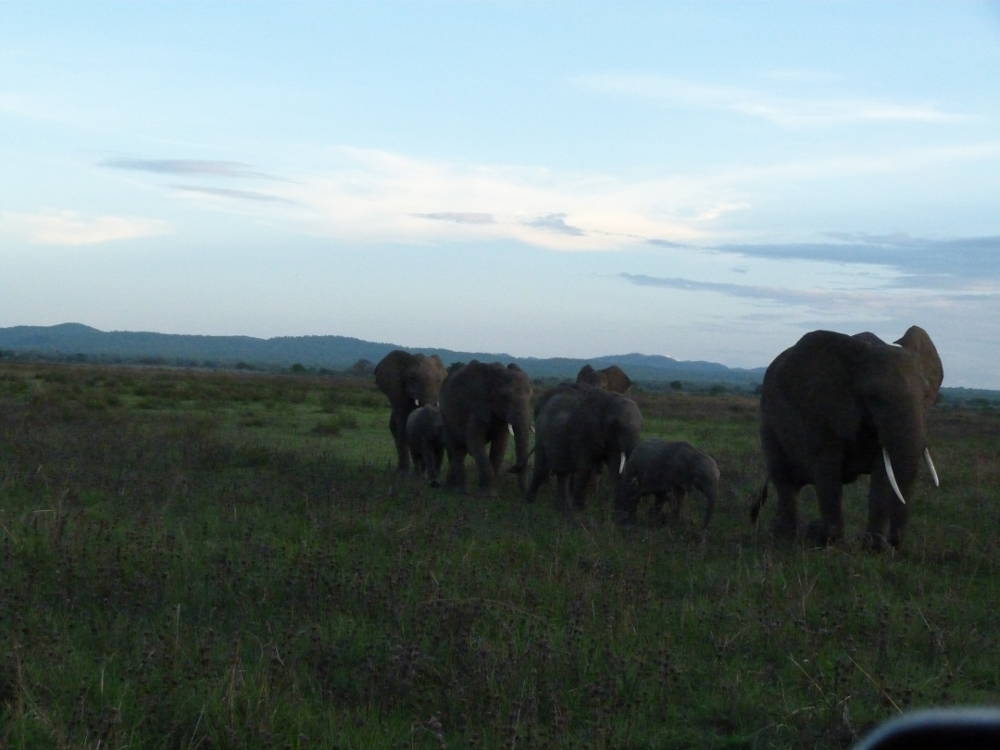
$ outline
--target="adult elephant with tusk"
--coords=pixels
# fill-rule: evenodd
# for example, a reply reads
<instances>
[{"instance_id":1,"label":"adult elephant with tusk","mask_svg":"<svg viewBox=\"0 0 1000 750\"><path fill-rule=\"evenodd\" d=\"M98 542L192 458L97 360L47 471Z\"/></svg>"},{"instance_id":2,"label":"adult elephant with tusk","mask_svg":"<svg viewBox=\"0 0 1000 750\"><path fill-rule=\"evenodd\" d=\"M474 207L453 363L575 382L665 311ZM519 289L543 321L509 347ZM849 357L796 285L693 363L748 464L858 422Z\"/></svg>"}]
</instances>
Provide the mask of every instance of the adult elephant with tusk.
<instances>
[{"instance_id":1,"label":"adult elephant with tusk","mask_svg":"<svg viewBox=\"0 0 1000 750\"><path fill-rule=\"evenodd\" d=\"M519 475L519 484L523 487L530 443L532 385L527 375L516 365L488 364L474 360L450 372L441 389L441 412L449 464L446 486L453 489L465 489L464 458L471 454L478 467L480 493L486 495L497 495L496 482L504 457L509 435L514 437L516 462L509 470Z\"/></svg>"},{"instance_id":2,"label":"adult elephant with tusk","mask_svg":"<svg viewBox=\"0 0 1000 750\"><path fill-rule=\"evenodd\" d=\"M558 503L565 509L572 507L583 508L590 479L595 471L606 465L614 488L628 457L638 443L642 422L641 412L635 402L625 396L596 387L579 384L563 384L547 391L536 406L536 431L534 469L525 500L532 502L538 490L551 473L556 475Z\"/></svg>"},{"instance_id":3,"label":"adult elephant with tusk","mask_svg":"<svg viewBox=\"0 0 1000 750\"><path fill-rule=\"evenodd\" d=\"M929 408L936 402L943 376L942 362L927 332L914 325L891 346L869 332L852 336L828 331L811 331L769 365L762 386L760 435L770 481L777 491L778 507L773 529L778 536L793 536L797 531L797 495L802 487L814 484L822 517L809 526L810 537L822 544L843 537L842 487L862 474L870 474L866 543L877 549L885 540L897 547L907 519L908 503L920 463L926 461L934 481L938 481L927 447L926 419ZM754 522L767 494L767 481L750 513Z\"/></svg>"},{"instance_id":4,"label":"adult elephant with tusk","mask_svg":"<svg viewBox=\"0 0 1000 750\"><path fill-rule=\"evenodd\" d=\"M389 426L396 446L399 472L407 472L410 467L410 453L407 442L406 427L408 415L420 406L437 403L440 389L446 373L443 364L436 355L413 354L400 350L394 350L385 356L375 368L375 381L377 386L388 398L391 409Z\"/></svg>"}]
</instances>

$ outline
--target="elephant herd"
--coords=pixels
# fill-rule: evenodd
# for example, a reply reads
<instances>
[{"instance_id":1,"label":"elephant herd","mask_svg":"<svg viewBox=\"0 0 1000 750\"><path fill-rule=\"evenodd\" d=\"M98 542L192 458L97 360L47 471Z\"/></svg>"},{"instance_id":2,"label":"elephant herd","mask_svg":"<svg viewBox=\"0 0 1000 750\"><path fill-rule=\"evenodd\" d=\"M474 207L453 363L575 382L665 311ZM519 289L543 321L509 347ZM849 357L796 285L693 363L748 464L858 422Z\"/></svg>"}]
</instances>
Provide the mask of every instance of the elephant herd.
<instances>
[{"instance_id":1,"label":"elephant herd","mask_svg":"<svg viewBox=\"0 0 1000 750\"><path fill-rule=\"evenodd\" d=\"M515 459L508 471L515 474L526 501L533 501L542 485L554 474L557 500L564 509L584 507L594 475L606 469L614 491L616 520L633 524L640 497L654 495L657 512L669 501L675 518L686 493L696 489L706 500L703 524L708 525L718 493L720 474L715 460L687 443L640 438L643 418L636 403L626 395L632 382L617 365L599 371L584 365L574 383L562 383L534 397L532 381L517 365L473 361L446 369L438 357L394 350L375 367L375 382L391 403L390 426L401 472L415 471L436 486L445 453L449 457L446 488L465 489L465 456L474 458L480 494L495 495L509 439L513 438ZM944 372L936 348L925 330L913 325L892 345L869 333L850 335L814 330L775 358L767 369L761 389L760 438L768 476L750 511L754 523L773 483L778 499L773 527L776 537L794 537L798 532L797 497L803 486L814 485L822 516L807 527L807 536L822 545L843 537L842 488L862 474L870 474L868 523L864 538L871 547L899 544L920 462L926 462L936 485L938 480L927 445L927 412L937 399Z\"/></svg>"},{"instance_id":2,"label":"elephant herd","mask_svg":"<svg viewBox=\"0 0 1000 750\"><path fill-rule=\"evenodd\" d=\"M513 439L515 460L508 471L517 475L519 486L527 501L533 501L542 485L554 474L558 503L564 508L583 508L594 475L605 467L615 489L617 518L623 522L634 522L637 503L642 494L656 495L658 509L669 498L676 512L687 489L697 489L707 497L706 525L712 514L720 474L714 460L687 444L653 440L639 441L643 418L636 403L625 395L632 382L617 365L598 371L587 365L580 372L576 382L557 385L535 399L532 381L517 365L473 361L446 369L437 357L394 350L375 367L375 382L391 402L390 429L396 445L399 472L415 471L436 486L445 454L449 457L445 487L462 491L465 487L465 458L471 455L476 467L480 494L495 496L509 439ZM529 458L535 455L529 480Z\"/></svg>"}]
</instances>

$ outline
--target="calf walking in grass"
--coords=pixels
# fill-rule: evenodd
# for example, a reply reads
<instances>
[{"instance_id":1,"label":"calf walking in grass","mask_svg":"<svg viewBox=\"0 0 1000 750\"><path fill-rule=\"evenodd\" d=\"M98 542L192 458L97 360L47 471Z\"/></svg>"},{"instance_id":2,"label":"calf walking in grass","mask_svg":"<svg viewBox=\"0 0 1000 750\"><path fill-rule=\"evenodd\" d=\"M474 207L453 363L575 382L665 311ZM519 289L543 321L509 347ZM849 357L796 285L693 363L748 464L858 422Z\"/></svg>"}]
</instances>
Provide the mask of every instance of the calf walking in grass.
<instances>
[{"instance_id":1,"label":"calf walking in grass","mask_svg":"<svg viewBox=\"0 0 1000 750\"><path fill-rule=\"evenodd\" d=\"M657 439L647 439L638 444L626 462L616 490L616 519L622 523L635 523L637 505L641 497L651 494L655 497L655 507L658 515L667 499L671 501L673 518L678 518L683 499L689 490L696 489L707 499L703 525L707 527L712 515L717 494L720 472L714 459L685 442L669 442Z\"/></svg>"}]
</instances>

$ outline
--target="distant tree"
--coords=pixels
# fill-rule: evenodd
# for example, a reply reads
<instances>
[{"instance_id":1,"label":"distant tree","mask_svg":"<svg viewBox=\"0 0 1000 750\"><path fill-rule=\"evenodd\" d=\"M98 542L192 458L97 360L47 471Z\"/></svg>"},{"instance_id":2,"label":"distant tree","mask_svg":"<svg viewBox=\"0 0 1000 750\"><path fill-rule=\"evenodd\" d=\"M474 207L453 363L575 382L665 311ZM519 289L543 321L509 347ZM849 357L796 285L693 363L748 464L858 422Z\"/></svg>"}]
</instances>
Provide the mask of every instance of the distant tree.
<instances>
[{"instance_id":1,"label":"distant tree","mask_svg":"<svg viewBox=\"0 0 1000 750\"><path fill-rule=\"evenodd\" d=\"M306 367L300 363L295 363L290 367L290 371L295 374L303 374L308 371Z\"/></svg>"},{"instance_id":2,"label":"distant tree","mask_svg":"<svg viewBox=\"0 0 1000 750\"><path fill-rule=\"evenodd\" d=\"M373 374L375 365L370 360L363 358L359 358L348 370L349 373L356 376L367 376Z\"/></svg>"},{"instance_id":3,"label":"distant tree","mask_svg":"<svg viewBox=\"0 0 1000 750\"><path fill-rule=\"evenodd\" d=\"M677 391L681 391L683 388L683 383L679 380L674 380L669 383L671 390Z\"/></svg>"},{"instance_id":4,"label":"distant tree","mask_svg":"<svg viewBox=\"0 0 1000 750\"><path fill-rule=\"evenodd\" d=\"M235 368L238 370L252 370L255 368L251 365L243 361L236 362Z\"/></svg>"},{"instance_id":5,"label":"distant tree","mask_svg":"<svg viewBox=\"0 0 1000 750\"><path fill-rule=\"evenodd\" d=\"M720 384L715 384L709 390L710 395L720 395L726 392L726 387Z\"/></svg>"}]
</instances>

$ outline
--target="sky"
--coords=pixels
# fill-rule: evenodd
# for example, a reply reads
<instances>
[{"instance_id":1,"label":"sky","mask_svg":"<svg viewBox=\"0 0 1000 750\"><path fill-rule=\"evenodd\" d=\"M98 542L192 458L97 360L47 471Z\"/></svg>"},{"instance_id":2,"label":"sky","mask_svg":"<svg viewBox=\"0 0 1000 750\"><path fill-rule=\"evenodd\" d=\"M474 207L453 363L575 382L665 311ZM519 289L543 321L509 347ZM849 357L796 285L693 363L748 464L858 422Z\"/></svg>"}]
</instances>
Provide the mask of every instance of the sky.
<instances>
[{"instance_id":1,"label":"sky","mask_svg":"<svg viewBox=\"0 0 1000 750\"><path fill-rule=\"evenodd\" d=\"M588 0L449 0L357 2L0 1L0 326L82 323L102 329L252 336L341 335L408 346L581 358L637 352L744 367L764 366L808 330L870 331L892 342L914 323L927 329L942 356L946 386L1000 387L1000 1L592 2Z\"/></svg>"}]
</instances>

